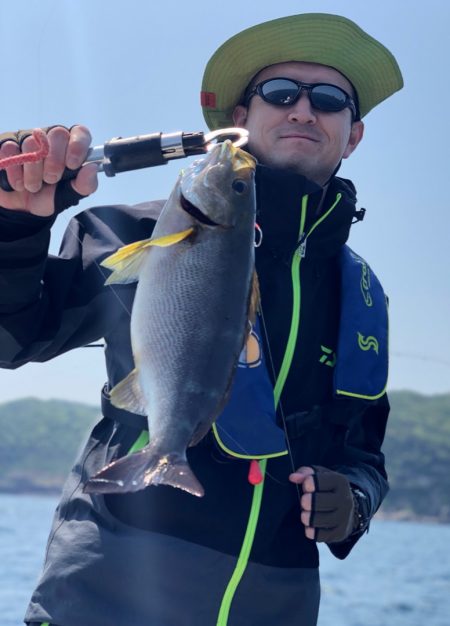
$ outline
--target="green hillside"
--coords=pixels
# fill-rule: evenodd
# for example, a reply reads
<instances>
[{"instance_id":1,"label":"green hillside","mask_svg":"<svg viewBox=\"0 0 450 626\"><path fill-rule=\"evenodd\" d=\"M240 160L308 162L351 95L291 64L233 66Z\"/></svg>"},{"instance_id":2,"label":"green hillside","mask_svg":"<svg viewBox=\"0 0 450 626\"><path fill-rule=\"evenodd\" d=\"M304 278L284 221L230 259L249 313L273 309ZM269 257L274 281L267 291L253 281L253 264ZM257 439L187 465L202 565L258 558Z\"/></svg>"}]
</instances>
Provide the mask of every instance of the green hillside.
<instances>
[{"instance_id":1,"label":"green hillside","mask_svg":"<svg viewBox=\"0 0 450 626\"><path fill-rule=\"evenodd\" d=\"M0 404L0 431L3 435L0 439L0 491L50 491L59 490L76 456L78 450L84 442L90 427L99 416L99 409L82 404L57 400L44 401L31 398Z\"/></svg>"},{"instance_id":2,"label":"green hillside","mask_svg":"<svg viewBox=\"0 0 450 626\"><path fill-rule=\"evenodd\" d=\"M450 523L450 394L430 396L425 396L411 392L392 392L390 396L391 412L383 450L385 454L391 489L383 505L383 510L387 512L395 511L407 517L411 514L426 517L430 516Z\"/></svg>"},{"instance_id":3,"label":"green hillside","mask_svg":"<svg viewBox=\"0 0 450 626\"><path fill-rule=\"evenodd\" d=\"M391 392L390 399L392 408L384 448L391 487L391 491L383 504L382 511L387 515L393 515L400 518L431 518L450 523L450 394L430 396L425 396L411 392ZM47 401L25 399L0 405L0 491L22 492L33 491L58 491L91 427L99 415L99 410L95 407L57 400Z\"/></svg>"}]
</instances>

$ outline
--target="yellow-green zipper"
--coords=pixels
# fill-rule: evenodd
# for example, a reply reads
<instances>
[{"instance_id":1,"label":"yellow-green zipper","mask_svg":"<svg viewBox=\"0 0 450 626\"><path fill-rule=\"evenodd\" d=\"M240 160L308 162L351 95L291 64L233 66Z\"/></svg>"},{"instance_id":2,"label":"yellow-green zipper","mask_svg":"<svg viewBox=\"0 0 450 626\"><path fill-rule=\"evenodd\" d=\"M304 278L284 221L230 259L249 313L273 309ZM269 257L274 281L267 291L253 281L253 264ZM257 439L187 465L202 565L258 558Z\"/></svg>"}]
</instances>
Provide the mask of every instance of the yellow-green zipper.
<instances>
[{"instance_id":1,"label":"yellow-green zipper","mask_svg":"<svg viewBox=\"0 0 450 626\"><path fill-rule=\"evenodd\" d=\"M308 196L302 197L302 207L299 236L299 244L294 254L291 267L291 271L293 291L293 304L291 324L286 350L283 359L279 374L277 378L274 390L275 399L277 404L280 397L286 381L291 365L297 341L300 321L301 301L301 293L300 270L301 261L305 257L307 241L312 232L324 221L337 205L341 199L342 194L338 193L336 197L335 201L331 207L313 224L309 231L305 234L304 228L306 219Z\"/></svg>"}]
</instances>

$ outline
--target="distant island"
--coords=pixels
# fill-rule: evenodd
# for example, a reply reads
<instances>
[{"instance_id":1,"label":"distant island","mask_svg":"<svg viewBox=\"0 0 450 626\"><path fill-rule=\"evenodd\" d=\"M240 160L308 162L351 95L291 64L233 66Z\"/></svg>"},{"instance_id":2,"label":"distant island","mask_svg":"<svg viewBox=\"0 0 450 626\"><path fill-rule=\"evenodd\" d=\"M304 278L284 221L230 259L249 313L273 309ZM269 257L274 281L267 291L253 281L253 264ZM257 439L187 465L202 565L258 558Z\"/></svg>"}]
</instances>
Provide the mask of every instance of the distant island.
<instances>
[{"instance_id":1,"label":"distant island","mask_svg":"<svg viewBox=\"0 0 450 626\"><path fill-rule=\"evenodd\" d=\"M425 520L450 523L450 394L428 396L406 391L390 392L391 413L383 449L386 457L391 489L379 513L380 518ZM45 401L31 398L0 404L0 492L58 494L79 449L84 443L89 430L100 416L99 408L84 404L58 400Z\"/></svg>"}]
</instances>

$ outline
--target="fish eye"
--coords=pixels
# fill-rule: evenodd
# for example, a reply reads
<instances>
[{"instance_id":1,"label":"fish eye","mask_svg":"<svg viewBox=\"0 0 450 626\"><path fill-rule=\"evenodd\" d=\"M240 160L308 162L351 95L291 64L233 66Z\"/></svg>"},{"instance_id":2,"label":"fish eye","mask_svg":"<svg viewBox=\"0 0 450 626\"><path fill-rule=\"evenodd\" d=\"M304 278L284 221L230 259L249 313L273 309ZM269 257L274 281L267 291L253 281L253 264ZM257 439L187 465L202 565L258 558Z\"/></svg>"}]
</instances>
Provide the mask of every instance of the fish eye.
<instances>
[{"instance_id":1,"label":"fish eye","mask_svg":"<svg viewBox=\"0 0 450 626\"><path fill-rule=\"evenodd\" d=\"M237 179L233 181L232 186L233 190L237 193L240 194L244 194L248 187L246 182L241 179Z\"/></svg>"}]
</instances>

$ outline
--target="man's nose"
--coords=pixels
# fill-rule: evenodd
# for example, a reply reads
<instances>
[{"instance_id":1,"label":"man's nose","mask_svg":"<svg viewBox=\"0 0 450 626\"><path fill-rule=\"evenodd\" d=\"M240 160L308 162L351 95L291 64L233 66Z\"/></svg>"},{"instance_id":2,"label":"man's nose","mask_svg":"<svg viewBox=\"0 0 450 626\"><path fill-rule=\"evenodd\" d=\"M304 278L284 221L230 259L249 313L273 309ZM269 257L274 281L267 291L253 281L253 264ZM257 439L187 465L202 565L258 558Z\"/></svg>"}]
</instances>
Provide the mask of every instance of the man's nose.
<instances>
[{"instance_id":1,"label":"man's nose","mask_svg":"<svg viewBox=\"0 0 450 626\"><path fill-rule=\"evenodd\" d=\"M311 104L308 93L306 91L302 91L298 100L293 105L289 107L288 120L294 122L305 124L315 123L316 119L316 114Z\"/></svg>"}]
</instances>

